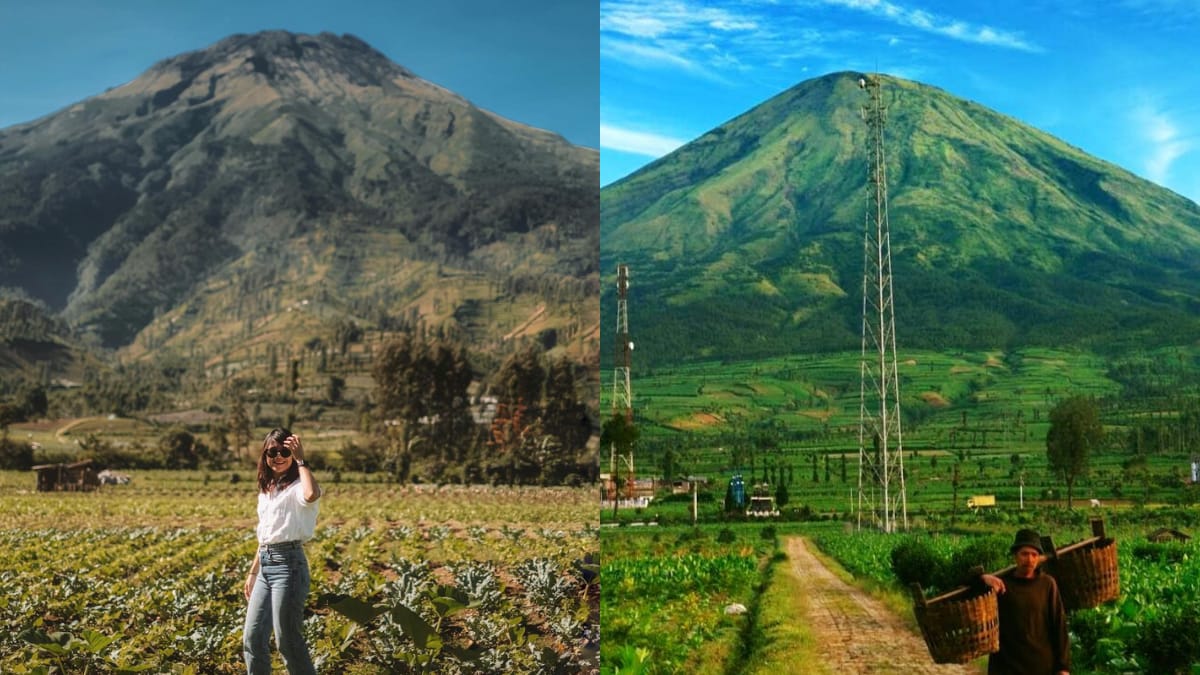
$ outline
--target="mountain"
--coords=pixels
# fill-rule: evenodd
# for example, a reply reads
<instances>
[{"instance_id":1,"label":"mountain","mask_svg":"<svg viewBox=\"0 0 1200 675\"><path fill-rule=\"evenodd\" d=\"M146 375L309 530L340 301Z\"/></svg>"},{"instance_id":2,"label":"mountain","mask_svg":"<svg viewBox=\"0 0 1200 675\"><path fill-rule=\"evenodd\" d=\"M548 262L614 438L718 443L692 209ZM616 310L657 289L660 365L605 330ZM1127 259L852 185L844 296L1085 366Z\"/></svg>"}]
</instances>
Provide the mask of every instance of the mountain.
<instances>
[{"instance_id":1,"label":"mountain","mask_svg":"<svg viewBox=\"0 0 1200 675\"><path fill-rule=\"evenodd\" d=\"M1152 344L1191 344L1200 333L1200 206L1011 118L922 83L881 76L888 123L885 130L897 335L901 347L961 348L1045 345L1116 349ZM629 319L639 364L655 364L707 358L744 358L786 353L855 349L860 345L863 232L867 206L867 136L860 112L867 98L856 84L861 74L842 72L802 82L601 191L602 315L614 316L616 264L630 265Z\"/></svg>"},{"instance_id":2,"label":"mountain","mask_svg":"<svg viewBox=\"0 0 1200 675\"><path fill-rule=\"evenodd\" d=\"M0 284L42 302L82 340L136 359L166 351L228 362L246 344L310 342L349 322L368 330L420 325L485 346L528 335L548 346L567 344L581 358L597 335L598 153L552 134L495 115L401 67L353 35L305 35L271 31L227 38L207 48L160 61L134 80L38 120L0 130Z\"/></svg>"}]
</instances>

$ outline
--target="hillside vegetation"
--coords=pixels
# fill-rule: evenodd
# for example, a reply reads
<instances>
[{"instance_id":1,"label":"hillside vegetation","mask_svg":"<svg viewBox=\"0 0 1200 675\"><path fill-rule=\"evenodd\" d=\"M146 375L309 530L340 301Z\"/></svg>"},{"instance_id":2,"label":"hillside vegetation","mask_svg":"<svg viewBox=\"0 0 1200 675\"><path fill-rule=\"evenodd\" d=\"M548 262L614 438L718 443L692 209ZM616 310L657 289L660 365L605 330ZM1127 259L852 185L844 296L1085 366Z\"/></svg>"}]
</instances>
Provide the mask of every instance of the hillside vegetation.
<instances>
[{"instance_id":1,"label":"hillside vegetation","mask_svg":"<svg viewBox=\"0 0 1200 675\"><path fill-rule=\"evenodd\" d=\"M884 75L891 235L898 339L911 348L1004 348L1073 345L1108 352L1149 344L1189 344L1200 325L1200 206L1018 121L929 86ZM803 82L707 133L669 155L601 191L602 313L613 315L616 263L630 265L630 323L639 365L852 349L859 343L867 166L866 127L858 115L866 96L857 88L858 73L838 73Z\"/></svg>"}]
</instances>

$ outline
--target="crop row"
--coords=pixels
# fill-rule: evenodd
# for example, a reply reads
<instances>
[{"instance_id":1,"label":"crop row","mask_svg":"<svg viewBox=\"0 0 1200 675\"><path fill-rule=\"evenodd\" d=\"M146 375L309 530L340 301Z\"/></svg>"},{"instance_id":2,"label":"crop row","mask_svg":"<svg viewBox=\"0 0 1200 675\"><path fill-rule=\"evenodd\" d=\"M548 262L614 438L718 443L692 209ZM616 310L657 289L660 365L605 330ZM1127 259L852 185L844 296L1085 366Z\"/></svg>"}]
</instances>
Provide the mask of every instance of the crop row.
<instances>
[{"instance_id":1,"label":"crop row","mask_svg":"<svg viewBox=\"0 0 1200 675\"><path fill-rule=\"evenodd\" d=\"M304 629L321 672L589 672L596 668L599 634L598 534L573 499L558 499L557 514L540 500L529 520L476 520L477 506L456 509L458 495L442 495L440 505L427 495L405 494L421 508L413 518L413 503L375 491L370 509L323 501L321 523L306 549L313 577ZM167 527L172 506L189 499L177 493L155 497L122 495L0 495L0 504L40 499L42 527L0 529L0 549L7 563L0 571L0 672L35 673L57 666L59 672L128 672L241 673L241 635L245 604L241 587L255 548L252 526L244 526L235 514L253 507L252 498L222 499L210 490L211 513L226 519L224 526ZM95 507L92 527L49 526L61 513L69 523L89 501ZM510 495L492 496L492 513L520 514ZM375 519L374 511L388 514L388 519Z\"/></svg>"},{"instance_id":2,"label":"crop row","mask_svg":"<svg viewBox=\"0 0 1200 675\"><path fill-rule=\"evenodd\" d=\"M623 528L603 533L604 564L601 571L603 632L601 667L603 673L659 673L692 672L714 659L722 659L738 650L747 616L725 612L730 605L753 606L760 587L761 571L777 545L772 531L764 538L757 529L711 531L688 528L635 533Z\"/></svg>"},{"instance_id":3,"label":"crop row","mask_svg":"<svg viewBox=\"0 0 1200 675\"><path fill-rule=\"evenodd\" d=\"M1121 597L1098 608L1073 612L1070 617L1073 663L1079 672L1116 673L1166 673L1200 669L1200 610L1194 601L1200 591L1200 547L1192 543L1152 544L1131 528L1121 528L1112 533L1118 542L1118 562ZM857 577L869 579L903 589L892 563L892 550L912 541L913 537L868 532L848 533L825 531L813 537L818 546ZM995 548L995 536L981 534L977 536L921 537L938 559L949 560L968 552L973 553ZM1076 537L1065 537L1057 545L1084 538L1081 531Z\"/></svg>"}]
</instances>

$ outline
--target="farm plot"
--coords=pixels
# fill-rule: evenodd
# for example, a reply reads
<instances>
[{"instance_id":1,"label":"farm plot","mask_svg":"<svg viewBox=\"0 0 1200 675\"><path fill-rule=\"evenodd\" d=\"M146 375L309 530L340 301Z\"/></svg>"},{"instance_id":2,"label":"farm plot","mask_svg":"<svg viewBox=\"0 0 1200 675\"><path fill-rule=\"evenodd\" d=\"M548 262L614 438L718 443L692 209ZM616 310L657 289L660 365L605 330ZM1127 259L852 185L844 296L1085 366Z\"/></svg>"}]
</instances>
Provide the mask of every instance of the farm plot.
<instances>
[{"instance_id":1,"label":"farm plot","mask_svg":"<svg viewBox=\"0 0 1200 675\"><path fill-rule=\"evenodd\" d=\"M1117 539L1121 596L1117 600L1093 609L1074 612L1070 617L1074 672L1109 673L1156 673L1197 672L1200 668L1200 610L1193 601L1200 588L1200 547L1195 542L1158 544L1144 540L1145 526L1110 527L1110 534ZM813 537L815 543L857 577L903 592L902 585L892 568L892 550L912 542L915 537L862 532L850 533L823 531ZM998 550L1002 557L1007 544L1003 537L997 547L995 534L929 538L922 537L932 555L922 561L927 566L942 560L950 568L984 561L980 556ZM1055 528L1052 533L1058 546L1087 537L1084 526ZM942 590L957 584L941 579Z\"/></svg>"},{"instance_id":2,"label":"farm plot","mask_svg":"<svg viewBox=\"0 0 1200 675\"><path fill-rule=\"evenodd\" d=\"M725 608L735 603L752 608L769 559L778 550L774 530L748 526L722 529L664 528L637 532L624 528L603 533L604 563L600 575L605 589L600 606L603 619L602 672L689 673L721 673L742 648L741 639L749 615L725 614Z\"/></svg>"},{"instance_id":3,"label":"farm plot","mask_svg":"<svg viewBox=\"0 0 1200 675\"><path fill-rule=\"evenodd\" d=\"M319 672L356 673L419 672L592 672L598 669L599 622L598 543L594 497L590 490L548 489L415 488L378 485L328 486L315 538L305 547L313 575L304 628ZM16 516L0 530L0 554L8 562L0 572L0 672L115 672L244 673L241 660L242 584L254 551L252 490L206 487L198 479L192 491L141 486L140 492L42 495L0 491L0 508Z\"/></svg>"}]
</instances>

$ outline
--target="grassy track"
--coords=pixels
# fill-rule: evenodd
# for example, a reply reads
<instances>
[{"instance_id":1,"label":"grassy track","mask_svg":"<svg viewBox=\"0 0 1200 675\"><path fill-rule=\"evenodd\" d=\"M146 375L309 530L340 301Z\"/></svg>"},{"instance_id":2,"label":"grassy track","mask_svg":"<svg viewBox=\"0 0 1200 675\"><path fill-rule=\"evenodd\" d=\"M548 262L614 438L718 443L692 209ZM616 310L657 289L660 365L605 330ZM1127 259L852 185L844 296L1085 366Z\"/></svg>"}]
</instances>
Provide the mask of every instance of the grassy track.
<instances>
[{"instance_id":1,"label":"grassy track","mask_svg":"<svg viewBox=\"0 0 1200 675\"><path fill-rule=\"evenodd\" d=\"M749 646L749 656L740 672L746 675L777 675L781 673L810 673L814 675L826 675L831 672L819 658L812 632L804 621L796 619L806 615L808 608L807 590L798 578L789 571L787 558L773 562L767 586L761 597L757 617L757 630Z\"/></svg>"}]
</instances>

